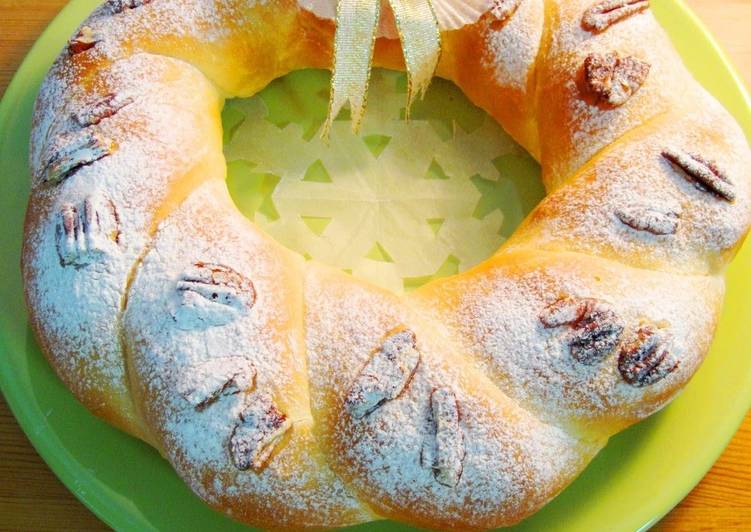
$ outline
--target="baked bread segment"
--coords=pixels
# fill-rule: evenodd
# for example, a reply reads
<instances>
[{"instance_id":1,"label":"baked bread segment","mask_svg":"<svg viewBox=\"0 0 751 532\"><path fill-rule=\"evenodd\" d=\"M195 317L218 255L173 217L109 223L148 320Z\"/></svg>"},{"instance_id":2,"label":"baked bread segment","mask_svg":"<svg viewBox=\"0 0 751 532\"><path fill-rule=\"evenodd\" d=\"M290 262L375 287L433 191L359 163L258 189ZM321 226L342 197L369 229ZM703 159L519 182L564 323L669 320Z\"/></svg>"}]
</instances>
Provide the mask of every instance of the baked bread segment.
<instances>
[{"instance_id":1,"label":"baked bread segment","mask_svg":"<svg viewBox=\"0 0 751 532\"><path fill-rule=\"evenodd\" d=\"M624 134L667 112L680 113L696 108L697 84L688 72L664 31L657 22L649 9L634 12L621 18L601 30L587 29L586 14L594 7L607 3L590 0L553 0L546 3L546 33L542 52L537 65L538 89L536 103L544 183L549 192L554 190L600 150L616 141ZM634 2L624 0L609 3L627 5Z\"/></svg>"},{"instance_id":2,"label":"baked bread segment","mask_svg":"<svg viewBox=\"0 0 751 532\"><path fill-rule=\"evenodd\" d=\"M299 8L293 0L275 0L271 2L260 2L241 0L155 0L130 8L121 8L105 1L81 26L71 40L82 34L92 36L93 46L73 55L72 62L86 64L106 63L142 52L173 57L196 67L215 85L219 92L228 97L245 97L256 93L272 80L296 68L302 68L309 42L299 34Z\"/></svg>"},{"instance_id":3,"label":"baked bread segment","mask_svg":"<svg viewBox=\"0 0 751 532\"><path fill-rule=\"evenodd\" d=\"M555 425L546 423L509 398L487 378L444 324L398 298L324 266L309 262L305 279L306 329L312 407L318 433L334 470L356 489L359 497L385 517L435 529L483 530L512 524L545 504L569 483L605 442L604 438L583 440Z\"/></svg>"},{"instance_id":4,"label":"baked bread segment","mask_svg":"<svg viewBox=\"0 0 751 532\"><path fill-rule=\"evenodd\" d=\"M692 376L708 352L725 288L722 273L751 226L748 144L732 118L691 78L643 0L500 0L480 19L442 35L443 53L437 73L457 83L475 103L490 113L540 161L549 195L498 254L469 272L432 283L406 297L395 296L285 250L237 212L224 184L220 109L226 97L249 96L290 69L331 65L334 25L288 0L108 0L77 30L47 76L37 101L30 150L32 189L26 223L22 266L32 326L50 362L70 389L92 412L155 446L201 499L239 520L271 528L328 528L387 518L444 529L483 529L512 524L535 512L574 479L611 435L669 403ZM375 64L403 69L398 40L381 38L375 45Z\"/></svg>"},{"instance_id":5,"label":"baked bread segment","mask_svg":"<svg viewBox=\"0 0 751 532\"><path fill-rule=\"evenodd\" d=\"M515 10L504 11L506 17L499 17L489 12L476 22L461 29L442 33L442 60L438 70L438 75L448 78L460 86L465 94L473 103L487 112L500 123L527 150L538 160L540 152L535 99L537 81L535 73L545 24L545 9L543 0L523 0ZM499 3L514 4L508 1Z\"/></svg>"},{"instance_id":6,"label":"baked bread segment","mask_svg":"<svg viewBox=\"0 0 751 532\"><path fill-rule=\"evenodd\" d=\"M192 489L208 503L240 519L266 527L294 529L302 527L327 528L358 523L373 517L340 479L332 473L312 431L314 424L308 401L308 386L303 337L301 258L280 247L236 212L223 181L213 180L196 189L183 204L163 221L131 287L123 322L134 400L155 436L161 450Z\"/></svg>"},{"instance_id":7,"label":"baked bread segment","mask_svg":"<svg viewBox=\"0 0 751 532\"><path fill-rule=\"evenodd\" d=\"M150 233L161 212L180 200L184 189L211 175L222 179L225 170L221 154L219 119L221 100L212 85L195 69L177 60L140 54L123 60L97 71L95 80L82 80L77 72L60 66L43 86L36 112L32 151L34 180L26 221L22 266L31 322L44 352L59 375L89 409L123 429L142 438L148 438L148 432L134 412L128 391L120 344L119 318L131 269L150 238ZM59 102L46 107L44 102Z\"/></svg>"},{"instance_id":8,"label":"baked bread segment","mask_svg":"<svg viewBox=\"0 0 751 532\"><path fill-rule=\"evenodd\" d=\"M711 343L722 302L724 283L722 277L684 276L638 269L609 260L576 253L521 250L504 252L462 275L436 281L415 292L411 298L434 320L455 333L465 351L470 354L498 387L542 420L589 438L607 438L664 406L684 386L701 363ZM632 363L644 370L641 381L632 380ZM646 350L635 355L634 348Z\"/></svg>"},{"instance_id":9,"label":"baked bread segment","mask_svg":"<svg viewBox=\"0 0 751 532\"><path fill-rule=\"evenodd\" d=\"M681 115L673 112L663 115L626 136L623 141L605 149L571 179L543 200L515 233L504 249L544 249L552 251L573 251L615 259L632 266L693 275L714 275L723 271L742 243L751 221L751 184L747 178L751 160L745 137L736 123L712 97L701 91L694 100L696 108Z\"/></svg>"}]
</instances>

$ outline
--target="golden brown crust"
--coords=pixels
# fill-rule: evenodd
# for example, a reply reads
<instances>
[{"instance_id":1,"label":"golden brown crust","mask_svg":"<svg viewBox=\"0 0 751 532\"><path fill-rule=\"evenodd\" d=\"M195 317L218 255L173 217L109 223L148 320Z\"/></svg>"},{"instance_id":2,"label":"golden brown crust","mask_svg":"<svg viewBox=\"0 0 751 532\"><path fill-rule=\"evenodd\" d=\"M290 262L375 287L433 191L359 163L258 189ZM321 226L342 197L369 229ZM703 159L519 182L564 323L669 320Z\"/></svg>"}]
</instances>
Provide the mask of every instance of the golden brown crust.
<instances>
[{"instance_id":1,"label":"golden brown crust","mask_svg":"<svg viewBox=\"0 0 751 532\"><path fill-rule=\"evenodd\" d=\"M537 65L539 87L537 95L539 130L542 147L543 180L550 191L571 175L601 149L611 144L625 133L648 122L661 114L670 112L679 117L682 110L691 108L697 97L697 85L685 68L662 29L649 11L636 14L617 23L600 33L593 33L582 28L582 13L593 4L590 0L548 1L547 32L543 53ZM649 72L639 90L620 106L608 106L594 100L585 83L585 60L592 54L617 53L623 57L631 57L648 65Z\"/></svg>"},{"instance_id":2,"label":"golden brown crust","mask_svg":"<svg viewBox=\"0 0 751 532\"><path fill-rule=\"evenodd\" d=\"M107 2L86 21L51 69L37 100L31 145L32 193L27 214L22 265L32 327L48 359L66 384L93 413L154 445L201 498L239 520L274 528L330 528L387 517L433 528L480 529L512 524L540 508L576 477L611 435L666 405L693 375L709 348L724 290L722 273L751 224L748 144L734 121L688 74L643 0L597 7L591 0L522 0L500 18L491 12L462 28L443 33L443 53L437 74L453 81L540 160L549 195L498 254L469 272L432 283L403 299L301 258L279 246L235 212L225 188L219 112L225 97L248 96L291 69L330 66L334 25L285 0L256 3L243 1L154 0L150 2ZM374 51L377 66L404 68L398 41L380 38Z\"/></svg>"},{"instance_id":3,"label":"golden brown crust","mask_svg":"<svg viewBox=\"0 0 751 532\"><path fill-rule=\"evenodd\" d=\"M476 268L458 276L428 284L413 295L419 305L462 339L467 352L474 356L500 388L542 419L561 425L576 434L611 435L662 407L692 376L709 348L722 302L724 283L721 277L682 276L632 268L606 259L566 252L548 252L524 249L501 253ZM563 298L590 299L610 307L621 330L618 345L610 348L594 363L577 359L572 349L572 340L577 331L567 322L549 324L543 318L546 308ZM663 380L646 389L637 389L627 384L618 370L619 345L643 324L651 324L670 332L674 339L673 351L683 364Z\"/></svg>"},{"instance_id":4,"label":"golden brown crust","mask_svg":"<svg viewBox=\"0 0 751 532\"><path fill-rule=\"evenodd\" d=\"M608 258L639 267L671 272L714 275L722 272L742 241L751 220L751 187L746 177L751 158L742 134L724 109L706 93L700 91L695 98L695 108L680 116L668 115L657 118L627 135L621 142L608 147L571 179L554 191L534 210L508 243L507 249L533 248L576 251ZM729 201L708 190L663 154L667 150L677 150L713 161L727 178L735 199ZM667 228L646 227L647 222L657 216L668 222Z\"/></svg>"},{"instance_id":5,"label":"golden brown crust","mask_svg":"<svg viewBox=\"0 0 751 532\"><path fill-rule=\"evenodd\" d=\"M311 399L317 434L335 471L343 477L376 512L386 517L436 529L486 529L513 524L546 503L571 481L605 441L599 437L583 441L555 425L541 420L514 401L478 368L447 323L421 305L414 305L332 269L311 263L306 272L306 327ZM400 393L367 415L354 417L345 397L365 365L396 331L409 331L420 359ZM434 437L428 425L431 392L439 388L450 390L457 401L464 454L460 459L460 481L446 487L424 461L425 445L431 445ZM386 379L388 374L371 371L367 373ZM455 310L447 297L447 314ZM425 307L434 308L432 300Z\"/></svg>"}]
</instances>

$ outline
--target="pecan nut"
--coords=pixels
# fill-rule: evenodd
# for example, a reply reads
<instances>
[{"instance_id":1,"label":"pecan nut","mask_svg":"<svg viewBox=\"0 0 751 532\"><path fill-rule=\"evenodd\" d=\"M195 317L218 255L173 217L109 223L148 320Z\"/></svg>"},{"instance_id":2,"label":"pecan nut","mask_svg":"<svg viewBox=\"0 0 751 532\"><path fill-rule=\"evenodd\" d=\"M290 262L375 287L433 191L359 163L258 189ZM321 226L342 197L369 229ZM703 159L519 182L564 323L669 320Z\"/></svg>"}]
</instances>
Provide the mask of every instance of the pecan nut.
<instances>
[{"instance_id":1,"label":"pecan nut","mask_svg":"<svg viewBox=\"0 0 751 532\"><path fill-rule=\"evenodd\" d=\"M605 0L594 5L585 11L582 20L582 25L585 30L595 33L601 32L607 29L614 24L634 15L643 12L649 8L649 0Z\"/></svg>"},{"instance_id":2,"label":"pecan nut","mask_svg":"<svg viewBox=\"0 0 751 532\"><path fill-rule=\"evenodd\" d=\"M243 410L240 415L240 420L233 428L229 441L228 448L230 456L235 467L240 470L252 469L256 472L261 471L285 434L293 425L286 415L277 408L269 394L257 392L250 395Z\"/></svg>"},{"instance_id":3,"label":"pecan nut","mask_svg":"<svg viewBox=\"0 0 751 532\"><path fill-rule=\"evenodd\" d=\"M107 4L110 8L111 12L115 14L120 13L126 9L134 9L150 3L153 0L108 0Z\"/></svg>"},{"instance_id":4,"label":"pecan nut","mask_svg":"<svg viewBox=\"0 0 751 532\"><path fill-rule=\"evenodd\" d=\"M175 313L175 319L179 327L189 329L199 326L211 326L226 325L253 307L256 297L255 287L251 280L228 266L212 263L206 263L198 261L185 271L177 282L176 289L181 298L179 307Z\"/></svg>"},{"instance_id":5,"label":"pecan nut","mask_svg":"<svg viewBox=\"0 0 751 532\"><path fill-rule=\"evenodd\" d=\"M421 466L427 469L431 469L437 482L447 487L455 487L460 480L463 470L463 461L465 456L464 435L460 425L460 414L457 400L454 393L448 388L443 387L433 390L430 397L429 434L424 441L421 453Z\"/></svg>"},{"instance_id":6,"label":"pecan nut","mask_svg":"<svg viewBox=\"0 0 751 532\"><path fill-rule=\"evenodd\" d=\"M597 97L598 101L616 107L623 105L639 90L644 83L651 69L650 64L630 56L622 58L615 51L604 55L594 53L587 56L584 63L584 72L585 80L588 90Z\"/></svg>"},{"instance_id":7,"label":"pecan nut","mask_svg":"<svg viewBox=\"0 0 751 532\"><path fill-rule=\"evenodd\" d=\"M62 266L85 266L99 260L116 248L119 238L119 218L115 207L111 200L98 194L87 196L81 205L74 205L69 203L63 204L58 214L55 237L58 256Z\"/></svg>"},{"instance_id":8,"label":"pecan nut","mask_svg":"<svg viewBox=\"0 0 751 532\"><path fill-rule=\"evenodd\" d=\"M618 363L618 369L624 381L635 387L644 387L655 383L663 379L679 367L679 361L673 354L671 350L672 344L672 338L666 333L649 325L641 325L628 339L621 348Z\"/></svg>"},{"instance_id":9,"label":"pecan nut","mask_svg":"<svg viewBox=\"0 0 751 532\"><path fill-rule=\"evenodd\" d=\"M665 148L661 155L667 160L682 170L685 177L699 190L713 194L718 197L732 203L736 198L734 185L724 172L717 167L716 163L705 159L701 156L673 148Z\"/></svg>"},{"instance_id":10,"label":"pecan nut","mask_svg":"<svg viewBox=\"0 0 751 532\"><path fill-rule=\"evenodd\" d=\"M81 53L93 48L96 44L102 40L101 35L93 30L90 26L83 26L75 36L69 40L68 45L69 53L73 55Z\"/></svg>"},{"instance_id":11,"label":"pecan nut","mask_svg":"<svg viewBox=\"0 0 751 532\"><path fill-rule=\"evenodd\" d=\"M582 298L562 297L546 307L540 314L539 318L545 328L554 328L576 323L581 320L595 300L587 298Z\"/></svg>"},{"instance_id":12,"label":"pecan nut","mask_svg":"<svg viewBox=\"0 0 751 532\"><path fill-rule=\"evenodd\" d=\"M492 20L491 25L497 28L497 27L501 26L513 16L521 4L522 0L495 0L489 12L493 20Z\"/></svg>"},{"instance_id":13,"label":"pecan nut","mask_svg":"<svg viewBox=\"0 0 751 532\"><path fill-rule=\"evenodd\" d=\"M242 357L227 357L213 359L189 366L184 373L184 378L178 381L177 390L197 411L202 411L222 397L244 393L251 390L255 383L256 371L252 364L246 359Z\"/></svg>"},{"instance_id":14,"label":"pecan nut","mask_svg":"<svg viewBox=\"0 0 751 532\"><path fill-rule=\"evenodd\" d=\"M112 154L116 148L116 144L111 140L95 132L87 131L83 134L63 135L57 138L47 150L48 154L45 158L40 173L42 180L50 184L58 184L75 174L84 167L92 164Z\"/></svg>"},{"instance_id":15,"label":"pecan nut","mask_svg":"<svg viewBox=\"0 0 751 532\"><path fill-rule=\"evenodd\" d=\"M642 205L632 205L617 209L615 213L617 218L624 224L637 231L648 232L654 235L662 236L675 234L678 226L681 215L680 210L670 209L663 209L655 207L650 207Z\"/></svg>"},{"instance_id":16,"label":"pecan nut","mask_svg":"<svg viewBox=\"0 0 751 532\"><path fill-rule=\"evenodd\" d=\"M398 397L410 382L420 362L420 353L416 347L416 339L414 333L409 330L401 330L388 336L358 375L348 391L345 400L345 407L355 419L360 419L372 413L385 403Z\"/></svg>"},{"instance_id":17,"label":"pecan nut","mask_svg":"<svg viewBox=\"0 0 751 532\"><path fill-rule=\"evenodd\" d=\"M99 124L103 120L113 116L120 110L133 102L133 98L112 93L110 93L91 105L74 113L72 118L82 127L86 127Z\"/></svg>"},{"instance_id":18,"label":"pecan nut","mask_svg":"<svg viewBox=\"0 0 751 532\"><path fill-rule=\"evenodd\" d=\"M619 343L624 328L617 316L610 306L603 302L592 298L584 298L562 297L546 307L538 317L545 328L553 328L567 326L570 330L565 338L568 345L571 356L578 362L585 365L592 365L601 361L609 355Z\"/></svg>"}]
</instances>

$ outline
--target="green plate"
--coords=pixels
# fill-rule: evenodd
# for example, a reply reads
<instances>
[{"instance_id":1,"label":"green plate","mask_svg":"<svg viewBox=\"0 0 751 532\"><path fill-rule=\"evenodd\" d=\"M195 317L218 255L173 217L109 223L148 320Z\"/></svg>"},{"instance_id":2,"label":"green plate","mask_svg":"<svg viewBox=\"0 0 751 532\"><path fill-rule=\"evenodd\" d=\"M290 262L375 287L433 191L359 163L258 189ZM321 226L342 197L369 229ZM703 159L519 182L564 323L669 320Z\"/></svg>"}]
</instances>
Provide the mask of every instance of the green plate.
<instances>
[{"instance_id":1,"label":"green plate","mask_svg":"<svg viewBox=\"0 0 751 532\"><path fill-rule=\"evenodd\" d=\"M28 194L27 152L32 104L41 80L69 34L96 4L90 0L74 0L63 10L36 43L10 85L0 106L0 163L4 186L0 199L0 246L3 259L0 266L0 385L6 399L35 448L69 489L104 521L119 530L244 529L239 525L205 507L181 482L166 462L147 446L118 432L87 413L61 384L42 356L27 325L19 267L23 217ZM702 368L678 399L662 412L615 437L578 480L549 505L517 527L521 530L634 530L650 527L680 501L706 473L737 429L751 402L751 247L746 245L728 272L728 297L712 351ZM653 0L654 11L668 31L692 72L738 119L748 135L751 131L751 104L736 73L708 33L680 0ZM385 530L398 528L393 523L381 522L354 527L359 530Z\"/></svg>"}]
</instances>

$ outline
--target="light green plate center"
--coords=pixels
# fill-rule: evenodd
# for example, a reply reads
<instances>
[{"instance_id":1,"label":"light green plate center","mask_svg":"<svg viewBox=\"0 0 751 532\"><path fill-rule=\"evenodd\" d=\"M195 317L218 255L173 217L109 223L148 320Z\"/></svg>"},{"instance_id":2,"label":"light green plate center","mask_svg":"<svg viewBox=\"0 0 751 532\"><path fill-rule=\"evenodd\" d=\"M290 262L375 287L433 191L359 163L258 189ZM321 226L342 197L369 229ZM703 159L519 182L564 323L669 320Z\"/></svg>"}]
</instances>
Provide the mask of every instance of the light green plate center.
<instances>
[{"instance_id":1,"label":"light green plate center","mask_svg":"<svg viewBox=\"0 0 751 532\"><path fill-rule=\"evenodd\" d=\"M409 155L394 153L406 126L394 114L403 103L398 74L378 72L376 78L390 104L370 106L364 136L345 140L358 148L346 172L346 158L314 140L326 94L326 74L307 72L283 79L255 99L229 103L225 116L230 176L229 183L238 206L289 247L397 289L409 289L435 274L449 274L484 258L498 246L541 195L533 163L495 126L460 100L439 114L416 108L414 126L430 132L430 139L403 146L421 147L413 167ZM0 198L0 327L0 387L26 434L56 474L91 509L117 530L239 530L243 527L203 505L154 451L92 417L73 399L44 360L27 326L19 267L23 217L29 189L27 157L32 104L40 82L73 28L96 6L92 0L75 0L62 12L35 45L7 91L0 108L0 166L3 188ZM712 352L700 371L678 399L664 411L615 437L575 483L544 509L520 525L518 530L634 530L649 526L673 507L701 478L722 451L748 409L751 399L751 251L747 244L729 271L727 300ZM694 74L751 133L751 108L737 76L704 30L679 0L652 0L653 8ZM360 204L380 205L355 221L362 215L343 205L322 211L309 198L321 188L335 201L356 186ZM337 256L328 234L349 223L359 247L343 246ZM416 214L406 235L396 235L382 223L389 216L402 217ZM483 235L468 249L463 248L461 237L471 225ZM441 251L426 257L407 256L401 242L408 242L416 249ZM405 530L401 525L384 522L364 525L357 530ZM451 96L454 87L438 82L429 99ZM278 159L279 149L300 151L289 166ZM408 178L408 197L394 194L393 185ZM479 149L479 156L448 156L448 150ZM468 142L484 128L494 131L489 140ZM353 232L358 226L368 230L361 235ZM451 197L459 189L467 196ZM294 223L293 231L282 226Z\"/></svg>"},{"instance_id":2,"label":"light green plate center","mask_svg":"<svg viewBox=\"0 0 751 532\"><path fill-rule=\"evenodd\" d=\"M347 112L334 122L328 143L318 133L328 110L330 76L327 71L303 70L276 80L254 98L228 101L223 114L229 188L240 210L283 244L307 257L332 265L398 293L413 289L433 278L462 272L492 255L543 196L539 165L489 116L471 104L452 83L436 78L424 99L413 106L410 122L405 120L406 78L402 73L377 69L372 72L369 93L371 103L359 134L353 134Z\"/></svg>"}]
</instances>

